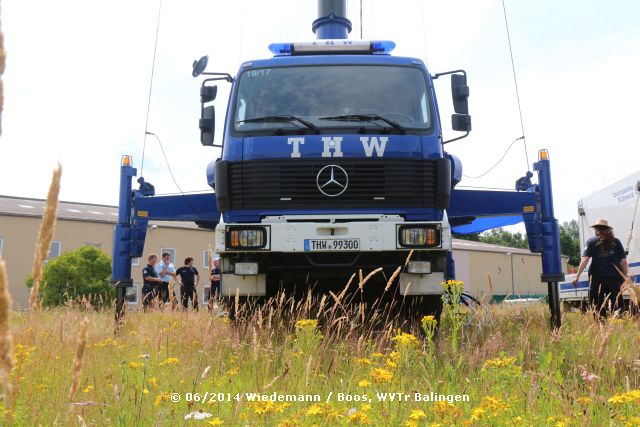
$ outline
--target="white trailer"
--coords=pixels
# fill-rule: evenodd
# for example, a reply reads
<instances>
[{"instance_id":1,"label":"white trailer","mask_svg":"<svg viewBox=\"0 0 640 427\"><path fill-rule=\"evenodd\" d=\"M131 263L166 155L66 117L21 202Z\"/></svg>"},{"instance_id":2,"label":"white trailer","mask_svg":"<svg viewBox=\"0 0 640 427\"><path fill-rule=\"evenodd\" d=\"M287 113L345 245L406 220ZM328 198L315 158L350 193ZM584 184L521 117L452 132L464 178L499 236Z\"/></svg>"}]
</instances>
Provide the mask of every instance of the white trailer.
<instances>
[{"instance_id":1,"label":"white trailer","mask_svg":"<svg viewBox=\"0 0 640 427\"><path fill-rule=\"evenodd\" d=\"M627 253L629 271L633 276L633 280L637 283L640 276L640 212L639 208L640 196L640 170L583 198L578 201L579 229L580 244L583 252L587 240L594 235L594 229L589 227L600 218L605 218L613 228L615 236L621 241ZM567 275L565 282L560 284L560 300L564 303L587 302L589 286L588 267L582 274L576 287L572 283L576 275L572 274Z\"/></svg>"}]
</instances>

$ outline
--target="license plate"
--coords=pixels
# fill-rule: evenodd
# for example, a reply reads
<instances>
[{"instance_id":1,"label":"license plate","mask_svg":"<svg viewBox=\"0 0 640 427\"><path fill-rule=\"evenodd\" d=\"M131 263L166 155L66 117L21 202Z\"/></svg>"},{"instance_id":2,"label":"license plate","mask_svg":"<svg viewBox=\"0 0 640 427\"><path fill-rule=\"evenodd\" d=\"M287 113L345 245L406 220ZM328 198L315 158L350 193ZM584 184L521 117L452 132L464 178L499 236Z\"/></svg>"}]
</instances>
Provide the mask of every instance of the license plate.
<instances>
[{"instance_id":1,"label":"license plate","mask_svg":"<svg viewBox=\"0 0 640 427\"><path fill-rule=\"evenodd\" d=\"M360 243L359 239L304 239L304 251L352 251L360 249Z\"/></svg>"}]
</instances>

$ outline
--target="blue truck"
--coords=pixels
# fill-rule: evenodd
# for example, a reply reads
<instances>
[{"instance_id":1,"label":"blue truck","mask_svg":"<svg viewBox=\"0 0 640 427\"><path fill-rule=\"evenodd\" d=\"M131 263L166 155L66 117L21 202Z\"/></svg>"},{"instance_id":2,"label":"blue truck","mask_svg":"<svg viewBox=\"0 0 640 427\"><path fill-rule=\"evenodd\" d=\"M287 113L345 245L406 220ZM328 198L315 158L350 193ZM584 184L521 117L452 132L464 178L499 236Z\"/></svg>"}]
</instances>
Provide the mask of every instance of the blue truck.
<instances>
[{"instance_id":1,"label":"blue truck","mask_svg":"<svg viewBox=\"0 0 640 427\"><path fill-rule=\"evenodd\" d=\"M518 181L518 191L479 191L455 189L462 177L462 162L444 149L447 143L466 137L471 130L466 72L460 70L431 74L421 59L390 55L395 43L385 40L348 40L351 27L344 0L319 0L317 18L312 25L317 41L270 44L271 58L243 62L236 75L206 72L207 58L194 62L193 77L205 76L201 89L201 144L214 146L216 82L232 84L223 131L221 158L213 160L207 169L208 184L216 191L212 194L155 196L153 188L140 177L140 188L134 191L131 180L136 174L130 157L125 155L121 169L120 216L115 230L112 283L118 288L118 314L126 287L132 285L130 258L141 256L149 219L196 221L201 226L215 229L215 250L221 259L222 294L264 298L280 290L317 285L319 290L333 287L342 288L353 272L383 268L378 281L367 288L381 294L385 282L399 266L404 266L396 281L395 296L415 301L416 310L437 313L442 303L443 281L456 277L451 252L451 232L470 233L524 221L531 250L542 254L543 270L542 281L548 283L553 326L560 326L557 283L562 280L557 221L554 217L548 152L543 150L534 168L538 173L538 184L531 183L531 172ZM443 140L443 130L449 130L440 117L433 81L450 78L454 112L450 129L461 133L451 140Z\"/></svg>"}]
</instances>

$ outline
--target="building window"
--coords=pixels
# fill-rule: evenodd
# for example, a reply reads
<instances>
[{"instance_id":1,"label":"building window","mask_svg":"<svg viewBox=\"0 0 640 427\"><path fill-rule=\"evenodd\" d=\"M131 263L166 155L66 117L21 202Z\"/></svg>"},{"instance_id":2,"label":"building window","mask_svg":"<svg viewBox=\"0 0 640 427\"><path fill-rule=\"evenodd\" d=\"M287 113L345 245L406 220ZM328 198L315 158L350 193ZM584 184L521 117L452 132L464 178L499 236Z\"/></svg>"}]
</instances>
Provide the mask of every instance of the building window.
<instances>
[{"instance_id":1,"label":"building window","mask_svg":"<svg viewBox=\"0 0 640 427\"><path fill-rule=\"evenodd\" d=\"M4 256L3 255L4 238L2 237L0 237L0 257Z\"/></svg>"},{"instance_id":2,"label":"building window","mask_svg":"<svg viewBox=\"0 0 640 427\"><path fill-rule=\"evenodd\" d=\"M48 260L52 259L61 255L61 242L59 241L52 241L51 244L48 258L46 259Z\"/></svg>"},{"instance_id":3,"label":"building window","mask_svg":"<svg viewBox=\"0 0 640 427\"><path fill-rule=\"evenodd\" d=\"M207 250L203 250L203 262L202 264L204 268L208 268L210 267L209 262L209 251ZM213 260L215 260L217 257L218 256L216 252L212 251L211 258Z\"/></svg>"},{"instance_id":4,"label":"building window","mask_svg":"<svg viewBox=\"0 0 640 427\"><path fill-rule=\"evenodd\" d=\"M140 257L136 257L131 259L131 266L136 266L134 267L140 266L140 262L141 258Z\"/></svg>"},{"instance_id":5,"label":"building window","mask_svg":"<svg viewBox=\"0 0 640 427\"><path fill-rule=\"evenodd\" d=\"M138 302L138 294L139 284L134 282L133 286L129 287L126 288L125 300L130 304L137 304Z\"/></svg>"},{"instance_id":6,"label":"building window","mask_svg":"<svg viewBox=\"0 0 640 427\"><path fill-rule=\"evenodd\" d=\"M102 242L91 242L85 241L84 244L88 246L92 246L97 248L100 249L101 249L102 245Z\"/></svg>"},{"instance_id":7,"label":"building window","mask_svg":"<svg viewBox=\"0 0 640 427\"><path fill-rule=\"evenodd\" d=\"M171 263L173 263L175 267L176 263L176 252L175 248L161 248L160 253L160 260L161 262L162 254L165 253L165 252L170 254L171 256Z\"/></svg>"}]
</instances>

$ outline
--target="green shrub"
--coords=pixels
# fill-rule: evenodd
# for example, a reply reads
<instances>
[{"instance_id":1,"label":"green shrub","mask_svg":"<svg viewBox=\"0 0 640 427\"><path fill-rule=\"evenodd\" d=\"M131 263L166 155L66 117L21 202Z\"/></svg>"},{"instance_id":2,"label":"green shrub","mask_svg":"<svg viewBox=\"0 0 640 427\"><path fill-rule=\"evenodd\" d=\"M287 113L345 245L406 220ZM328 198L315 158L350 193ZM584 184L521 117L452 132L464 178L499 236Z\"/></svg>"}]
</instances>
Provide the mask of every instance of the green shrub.
<instances>
[{"instance_id":1,"label":"green shrub","mask_svg":"<svg viewBox=\"0 0 640 427\"><path fill-rule=\"evenodd\" d=\"M44 306L54 306L63 304L69 299L79 298L85 296L93 301L102 301L106 304L110 304L114 298L116 292L109 284L111 272L111 262L110 258L94 246L82 246L76 250L64 254L48 261L43 270L42 281L40 289L40 298ZM34 280L30 277L27 281L26 285L31 288Z\"/></svg>"}]
</instances>

